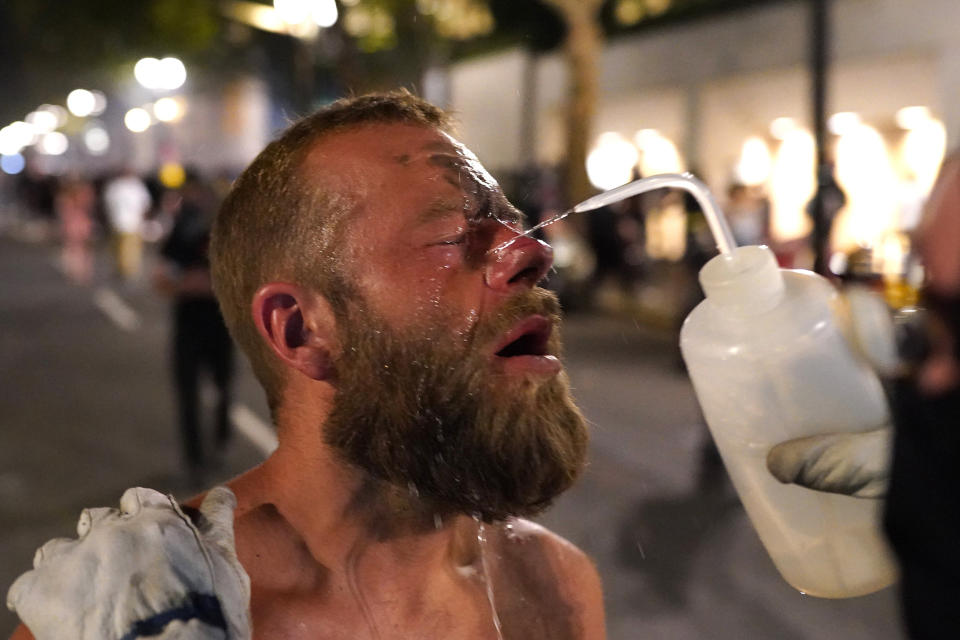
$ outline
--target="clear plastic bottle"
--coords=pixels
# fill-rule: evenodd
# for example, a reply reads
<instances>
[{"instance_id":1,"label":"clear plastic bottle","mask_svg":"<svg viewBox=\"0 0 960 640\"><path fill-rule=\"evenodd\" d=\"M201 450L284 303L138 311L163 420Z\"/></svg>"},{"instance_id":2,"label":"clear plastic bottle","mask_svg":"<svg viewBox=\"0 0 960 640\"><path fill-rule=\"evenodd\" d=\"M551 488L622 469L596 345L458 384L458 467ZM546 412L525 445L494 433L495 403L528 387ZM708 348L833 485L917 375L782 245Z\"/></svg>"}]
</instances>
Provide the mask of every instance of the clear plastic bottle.
<instances>
[{"instance_id":1,"label":"clear plastic bottle","mask_svg":"<svg viewBox=\"0 0 960 640\"><path fill-rule=\"evenodd\" d=\"M699 272L706 299L691 312L681 330L682 353L707 422L737 492L763 544L785 580L803 593L828 598L854 597L878 590L895 581L896 569L879 526L880 501L825 493L778 482L766 468L766 454L773 445L790 439L819 433L864 431L888 423L888 409L881 385L873 371L852 352L835 320L832 309L838 294L826 280L812 272L781 270L767 247L745 246L715 257Z\"/></svg>"}]
</instances>

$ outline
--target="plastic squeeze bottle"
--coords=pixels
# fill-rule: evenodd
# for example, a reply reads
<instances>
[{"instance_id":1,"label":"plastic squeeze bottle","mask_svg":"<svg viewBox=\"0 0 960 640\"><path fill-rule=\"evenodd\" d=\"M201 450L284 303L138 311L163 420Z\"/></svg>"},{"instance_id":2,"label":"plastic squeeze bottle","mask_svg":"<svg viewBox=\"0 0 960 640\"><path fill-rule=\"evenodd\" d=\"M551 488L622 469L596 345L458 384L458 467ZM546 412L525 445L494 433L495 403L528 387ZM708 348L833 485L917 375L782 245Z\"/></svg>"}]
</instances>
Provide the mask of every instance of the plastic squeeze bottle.
<instances>
[{"instance_id":1,"label":"plastic squeeze bottle","mask_svg":"<svg viewBox=\"0 0 960 640\"><path fill-rule=\"evenodd\" d=\"M766 468L766 457L772 446L791 439L824 433L860 432L875 429L889 422L888 408L879 380L868 364L856 355L839 328L833 310L838 294L827 280L809 271L780 270L770 249L762 246L737 247L724 217L705 184L690 174L663 174L637 180L592 197L525 232L529 234L572 213L589 211L648 191L663 188L681 188L691 193L701 206L721 253L702 268L699 279L707 297L687 317L680 335L682 353L707 423L737 492L763 544L786 581L805 594L831 598L854 597L878 590L894 582L896 569L879 527L881 501L822 492L794 485L781 484ZM858 331L858 339L869 338L876 332ZM516 239L512 239L493 250L500 251Z\"/></svg>"},{"instance_id":2,"label":"plastic squeeze bottle","mask_svg":"<svg viewBox=\"0 0 960 640\"><path fill-rule=\"evenodd\" d=\"M887 404L879 380L871 368L854 354L837 324L832 310L838 294L827 280L811 272L779 269L771 250L762 246L743 246L718 255L705 265L699 275L706 298L687 317L680 335L681 349L703 413L732 481L759 537L785 580L801 592L820 597L836 598L860 596L886 587L896 579L896 569L878 524L882 501L821 492L777 481L766 468L767 451L774 445L790 439L821 433L856 432L877 428L889 421Z\"/></svg>"}]
</instances>

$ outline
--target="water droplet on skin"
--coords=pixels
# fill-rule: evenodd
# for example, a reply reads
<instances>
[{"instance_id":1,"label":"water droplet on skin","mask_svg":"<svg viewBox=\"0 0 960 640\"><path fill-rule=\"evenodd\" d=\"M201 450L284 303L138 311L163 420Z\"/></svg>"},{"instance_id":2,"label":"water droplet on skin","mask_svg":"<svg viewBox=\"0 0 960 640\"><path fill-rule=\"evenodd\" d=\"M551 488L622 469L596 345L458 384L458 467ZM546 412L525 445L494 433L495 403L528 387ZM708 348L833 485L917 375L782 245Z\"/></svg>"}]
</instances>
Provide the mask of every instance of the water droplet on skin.
<instances>
[{"instance_id":1,"label":"water droplet on skin","mask_svg":"<svg viewBox=\"0 0 960 640\"><path fill-rule=\"evenodd\" d=\"M442 528L443 524L442 517L438 514L434 514L434 523L435 529L439 530Z\"/></svg>"},{"instance_id":2,"label":"water droplet on skin","mask_svg":"<svg viewBox=\"0 0 960 640\"><path fill-rule=\"evenodd\" d=\"M417 487L413 482L409 482L408 485L408 491L410 495L415 497L419 497L419 491Z\"/></svg>"}]
</instances>

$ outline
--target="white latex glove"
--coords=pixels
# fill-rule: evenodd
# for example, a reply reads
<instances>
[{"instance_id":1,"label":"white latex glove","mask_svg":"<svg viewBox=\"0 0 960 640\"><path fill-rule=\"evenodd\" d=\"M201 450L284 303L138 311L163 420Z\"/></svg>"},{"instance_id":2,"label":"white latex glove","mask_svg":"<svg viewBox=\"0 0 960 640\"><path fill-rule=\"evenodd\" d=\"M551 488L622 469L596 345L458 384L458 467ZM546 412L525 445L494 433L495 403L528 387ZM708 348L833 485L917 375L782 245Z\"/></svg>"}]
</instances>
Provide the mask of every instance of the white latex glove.
<instances>
[{"instance_id":1,"label":"white latex glove","mask_svg":"<svg viewBox=\"0 0 960 640\"><path fill-rule=\"evenodd\" d=\"M864 498L881 498L885 496L889 477L889 465L892 430L888 425L879 429L858 433L836 433L816 435L787 441L772 447L767 456L767 468L780 482L797 484L815 490Z\"/></svg>"},{"instance_id":2,"label":"white latex glove","mask_svg":"<svg viewBox=\"0 0 960 640\"><path fill-rule=\"evenodd\" d=\"M233 514L237 499L227 487L218 487L210 490L193 521L172 497L146 488L129 488L122 496L119 509L105 508L85 509L77 525L78 539L57 538L46 543L35 553L34 569L20 576L8 591L7 607L16 612L37 640L130 640L144 636L159 640L248 640L251 636L249 617L250 581L238 560L234 549Z\"/></svg>"}]
</instances>

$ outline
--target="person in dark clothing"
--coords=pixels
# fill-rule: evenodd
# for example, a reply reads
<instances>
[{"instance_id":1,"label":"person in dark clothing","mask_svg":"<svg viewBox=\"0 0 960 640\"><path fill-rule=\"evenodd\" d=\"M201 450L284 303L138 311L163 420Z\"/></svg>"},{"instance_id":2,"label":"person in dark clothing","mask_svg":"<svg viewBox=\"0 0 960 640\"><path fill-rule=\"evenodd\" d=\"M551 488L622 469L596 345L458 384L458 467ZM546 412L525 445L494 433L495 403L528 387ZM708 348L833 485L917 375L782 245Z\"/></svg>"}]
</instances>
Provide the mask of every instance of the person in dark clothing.
<instances>
[{"instance_id":1,"label":"person in dark clothing","mask_svg":"<svg viewBox=\"0 0 960 640\"><path fill-rule=\"evenodd\" d=\"M911 375L897 381L892 406L895 426L892 461L884 524L900 564L902 608L909 637L918 639L954 637L960 624L960 520L960 336L960 154L946 159L926 206L923 218L914 235L927 275L921 300L926 310L925 332L927 347Z\"/></svg>"},{"instance_id":2,"label":"person in dark clothing","mask_svg":"<svg viewBox=\"0 0 960 640\"><path fill-rule=\"evenodd\" d=\"M231 436L229 413L234 364L233 345L212 290L207 252L212 216L216 206L215 196L197 175L190 173L182 189L182 201L171 231L160 251L163 262L158 268L154 279L157 289L173 298L173 322L172 363L179 410L180 432L184 459L191 482L201 482L206 461L200 425L200 375L204 368L209 373L217 391L215 414L214 444L217 455L222 454Z\"/></svg>"},{"instance_id":3,"label":"person in dark clothing","mask_svg":"<svg viewBox=\"0 0 960 640\"><path fill-rule=\"evenodd\" d=\"M920 297L924 311L915 310L901 315L914 319L901 324L902 372L891 381L892 461L888 466L885 443L891 435L889 426L839 438L829 433L778 444L768 455L767 466L778 479L815 489L870 498L886 497L883 524L899 564L901 604L907 635L913 640L928 640L955 637L960 621L960 500L960 285L960 154L946 159L913 238L927 277ZM861 487L878 489L859 495Z\"/></svg>"}]
</instances>

